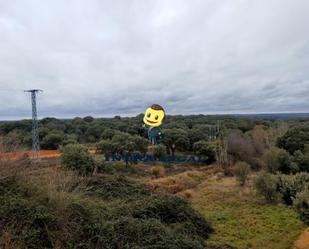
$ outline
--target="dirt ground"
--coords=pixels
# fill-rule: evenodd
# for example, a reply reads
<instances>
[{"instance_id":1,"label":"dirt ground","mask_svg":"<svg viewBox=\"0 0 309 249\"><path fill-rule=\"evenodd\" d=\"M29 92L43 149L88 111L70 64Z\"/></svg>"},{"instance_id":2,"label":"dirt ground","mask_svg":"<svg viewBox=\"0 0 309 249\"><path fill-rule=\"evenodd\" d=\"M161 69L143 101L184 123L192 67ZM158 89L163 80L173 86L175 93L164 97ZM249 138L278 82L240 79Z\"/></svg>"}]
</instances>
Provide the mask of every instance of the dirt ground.
<instances>
[{"instance_id":1,"label":"dirt ground","mask_svg":"<svg viewBox=\"0 0 309 249\"><path fill-rule=\"evenodd\" d=\"M295 241L293 249L309 249L309 228L308 228L299 236L298 240Z\"/></svg>"},{"instance_id":2,"label":"dirt ground","mask_svg":"<svg viewBox=\"0 0 309 249\"><path fill-rule=\"evenodd\" d=\"M20 151L12 152L0 153L0 159L4 159L15 160L20 158L26 155L30 158L32 157L32 151L30 150L28 151ZM40 150L39 154L39 158L55 158L60 156L61 154L60 150ZM93 148L89 149L89 153L94 154L96 153L95 149L91 149Z\"/></svg>"},{"instance_id":3,"label":"dirt ground","mask_svg":"<svg viewBox=\"0 0 309 249\"><path fill-rule=\"evenodd\" d=\"M32 151L16 151L18 152L13 152L1 153L0 156L1 159L8 159L13 160L18 159L26 155L27 156L31 158L32 156ZM61 154L59 150L40 150L39 155L40 158L48 158L59 157Z\"/></svg>"}]
</instances>

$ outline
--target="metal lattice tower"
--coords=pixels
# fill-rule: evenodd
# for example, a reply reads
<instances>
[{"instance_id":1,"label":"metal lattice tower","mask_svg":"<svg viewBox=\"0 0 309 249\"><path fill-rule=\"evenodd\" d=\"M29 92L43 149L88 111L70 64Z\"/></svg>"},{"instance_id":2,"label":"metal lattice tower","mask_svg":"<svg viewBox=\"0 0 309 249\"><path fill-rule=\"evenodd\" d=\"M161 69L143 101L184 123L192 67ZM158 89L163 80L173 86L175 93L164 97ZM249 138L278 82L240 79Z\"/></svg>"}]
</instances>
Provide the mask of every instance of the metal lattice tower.
<instances>
[{"instance_id":1,"label":"metal lattice tower","mask_svg":"<svg viewBox=\"0 0 309 249\"><path fill-rule=\"evenodd\" d=\"M36 95L37 93L43 91L38 89L33 89L31 90L25 90L25 92L27 92L31 93L32 112L32 158L36 160L39 158L40 145L39 140L38 127L37 112L36 99Z\"/></svg>"}]
</instances>

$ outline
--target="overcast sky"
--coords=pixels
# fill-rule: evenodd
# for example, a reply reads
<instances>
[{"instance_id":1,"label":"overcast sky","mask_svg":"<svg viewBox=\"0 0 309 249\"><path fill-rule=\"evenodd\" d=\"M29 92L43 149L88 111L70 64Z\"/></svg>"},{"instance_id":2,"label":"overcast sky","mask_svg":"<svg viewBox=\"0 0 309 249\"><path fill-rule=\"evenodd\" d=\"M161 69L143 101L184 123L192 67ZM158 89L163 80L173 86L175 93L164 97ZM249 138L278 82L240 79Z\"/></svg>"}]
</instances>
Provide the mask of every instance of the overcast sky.
<instances>
[{"instance_id":1,"label":"overcast sky","mask_svg":"<svg viewBox=\"0 0 309 249\"><path fill-rule=\"evenodd\" d=\"M0 0L0 119L8 119L29 117L31 109L30 96L24 93L24 89L39 88L45 91L38 96L39 117L52 116L56 117L134 115L145 111L147 106L154 103L161 104L169 114L216 113L309 112L309 0L173 0L141 0L137 1L119 0L71 0L13 0Z\"/></svg>"}]
</instances>

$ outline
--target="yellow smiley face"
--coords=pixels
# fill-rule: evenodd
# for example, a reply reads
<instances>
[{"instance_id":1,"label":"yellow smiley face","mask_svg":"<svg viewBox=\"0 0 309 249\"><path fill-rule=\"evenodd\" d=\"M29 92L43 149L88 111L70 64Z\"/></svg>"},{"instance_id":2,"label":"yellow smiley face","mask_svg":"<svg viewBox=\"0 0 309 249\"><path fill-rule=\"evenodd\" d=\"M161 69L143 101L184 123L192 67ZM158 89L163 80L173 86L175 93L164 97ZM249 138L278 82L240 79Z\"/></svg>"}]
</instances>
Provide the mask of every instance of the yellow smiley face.
<instances>
[{"instance_id":1,"label":"yellow smiley face","mask_svg":"<svg viewBox=\"0 0 309 249\"><path fill-rule=\"evenodd\" d=\"M164 109L161 106L157 105L153 105L147 109L145 114L143 120L145 124L154 127L159 126L161 125L165 115Z\"/></svg>"}]
</instances>

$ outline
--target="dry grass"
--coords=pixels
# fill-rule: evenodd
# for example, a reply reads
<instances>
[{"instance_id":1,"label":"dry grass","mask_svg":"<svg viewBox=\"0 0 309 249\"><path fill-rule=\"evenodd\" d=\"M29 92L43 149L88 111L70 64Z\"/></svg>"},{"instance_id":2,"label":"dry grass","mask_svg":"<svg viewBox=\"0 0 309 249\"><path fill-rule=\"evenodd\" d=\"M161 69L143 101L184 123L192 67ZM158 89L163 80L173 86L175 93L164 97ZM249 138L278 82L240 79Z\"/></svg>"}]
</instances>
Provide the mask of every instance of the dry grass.
<instances>
[{"instance_id":1,"label":"dry grass","mask_svg":"<svg viewBox=\"0 0 309 249\"><path fill-rule=\"evenodd\" d=\"M180 173L177 172L172 175L158 179L145 179L146 183L154 189L171 193L175 193L191 202L194 208L200 212L206 219L212 222L215 231L207 242L208 245L229 244L241 249L246 249L250 248L255 249L286 249L291 248L294 242L305 227L294 210L284 205L272 205L265 202L264 199L256 195L253 189L253 180L256 176L251 173L248 178L248 182L244 187L240 186L235 177L226 177L223 172L216 167L203 170L190 170Z\"/></svg>"},{"instance_id":2,"label":"dry grass","mask_svg":"<svg viewBox=\"0 0 309 249\"><path fill-rule=\"evenodd\" d=\"M198 185L204 180L211 176L210 171L212 170L207 169L205 170L195 170L189 171L174 175L175 176L170 176L163 178L153 180L153 179L150 180L146 183L154 190L166 192L175 194L185 190L194 188Z\"/></svg>"},{"instance_id":3,"label":"dry grass","mask_svg":"<svg viewBox=\"0 0 309 249\"><path fill-rule=\"evenodd\" d=\"M165 168L162 166L155 166L151 168L152 175L156 178L164 177L165 175Z\"/></svg>"},{"instance_id":4,"label":"dry grass","mask_svg":"<svg viewBox=\"0 0 309 249\"><path fill-rule=\"evenodd\" d=\"M297 237L304 227L297 214L294 210L284 205L271 205L267 203L253 192L252 185L252 180L249 179L248 185L244 187L240 186L234 177L225 177L220 179L213 178L201 184L196 188L190 200L194 208L201 212L206 218L212 222L215 231L210 237L207 243L211 244L222 243L227 243L241 249L253 248L256 249L286 249L290 248Z\"/></svg>"}]
</instances>

